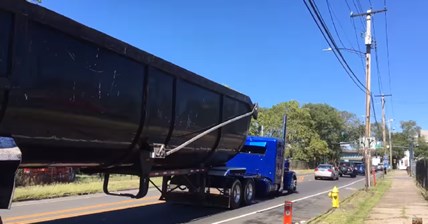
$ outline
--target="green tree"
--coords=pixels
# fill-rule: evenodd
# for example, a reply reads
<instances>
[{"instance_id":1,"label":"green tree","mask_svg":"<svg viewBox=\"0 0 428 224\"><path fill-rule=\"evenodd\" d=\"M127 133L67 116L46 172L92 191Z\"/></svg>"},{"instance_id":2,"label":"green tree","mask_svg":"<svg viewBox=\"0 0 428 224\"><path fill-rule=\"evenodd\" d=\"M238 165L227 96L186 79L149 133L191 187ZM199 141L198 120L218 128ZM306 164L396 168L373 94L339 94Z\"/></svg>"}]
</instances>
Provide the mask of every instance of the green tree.
<instances>
[{"instance_id":1,"label":"green tree","mask_svg":"<svg viewBox=\"0 0 428 224\"><path fill-rule=\"evenodd\" d=\"M307 104L303 106L304 109L308 109L311 117L311 126L314 131L319 135L322 140L326 142L330 151L330 155L332 160L338 160L340 156L341 152L340 143L343 139L342 134L346 132L344 119L342 118L341 114L338 110L331 106L326 104Z\"/></svg>"},{"instance_id":2,"label":"green tree","mask_svg":"<svg viewBox=\"0 0 428 224\"><path fill-rule=\"evenodd\" d=\"M400 124L402 131L401 133L393 133L392 137L393 153L395 155L399 158L402 158L404 155L404 151L409 149L412 143L414 147L414 154L416 157L420 156L424 156L428 155L428 146L426 143L424 138L420 136L420 131L421 129L414 120L410 120L408 121L401 121Z\"/></svg>"},{"instance_id":3,"label":"green tree","mask_svg":"<svg viewBox=\"0 0 428 224\"><path fill-rule=\"evenodd\" d=\"M296 101L290 101L277 104L268 109L263 109L259 111L259 117L257 121L253 121L250 130L252 134L256 133L260 134L260 127L263 126L265 136L282 137L282 125L283 115L287 114L287 131L286 138L287 148L286 155L295 159L309 162L313 162L314 159L319 160L329 152L326 142L322 140L318 134L312 129L312 122L309 110L300 107L299 103Z\"/></svg>"},{"instance_id":4,"label":"green tree","mask_svg":"<svg viewBox=\"0 0 428 224\"><path fill-rule=\"evenodd\" d=\"M402 132L409 140L413 138L415 138L420 135L420 131L421 129L417 124L415 121L411 120L407 121L401 121L400 124L402 131Z\"/></svg>"},{"instance_id":5,"label":"green tree","mask_svg":"<svg viewBox=\"0 0 428 224\"><path fill-rule=\"evenodd\" d=\"M344 122L344 131L342 134L342 141L345 142L352 142L358 144L358 139L359 141L360 137L364 136L365 128L364 124L358 119L357 115L354 114L346 111L342 111L341 110L340 115Z\"/></svg>"},{"instance_id":6,"label":"green tree","mask_svg":"<svg viewBox=\"0 0 428 224\"><path fill-rule=\"evenodd\" d=\"M398 132L396 133L392 133L391 140L392 138L392 149L393 153L392 154L396 156L398 158L402 158L404 155L404 151L408 149L409 145L408 143L408 139L406 135L402 133Z\"/></svg>"},{"instance_id":7,"label":"green tree","mask_svg":"<svg viewBox=\"0 0 428 224\"><path fill-rule=\"evenodd\" d=\"M428 144L423 136L419 136L418 141L418 143L415 149L415 157L428 157Z\"/></svg>"}]
</instances>

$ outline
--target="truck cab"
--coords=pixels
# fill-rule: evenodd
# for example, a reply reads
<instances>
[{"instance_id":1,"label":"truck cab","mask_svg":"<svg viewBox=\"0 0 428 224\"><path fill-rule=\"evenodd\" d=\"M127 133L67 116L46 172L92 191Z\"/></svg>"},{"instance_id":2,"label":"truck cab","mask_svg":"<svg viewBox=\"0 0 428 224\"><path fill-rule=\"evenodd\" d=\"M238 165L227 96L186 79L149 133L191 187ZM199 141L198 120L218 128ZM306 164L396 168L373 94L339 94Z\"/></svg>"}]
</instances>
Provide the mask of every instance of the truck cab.
<instances>
[{"instance_id":1,"label":"truck cab","mask_svg":"<svg viewBox=\"0 0 428 224\"><path fill-rule=\"evenodd\" d=\"M282 139L269 137L248 136L246 140L245 144L237 155L227 162L226 167L232 168L239 168L241 167L246 169L246 175L255 177L256 191L258 195L263 196L274 193L279 193L285 191L290 192L294 192L296 189L297 180L295 172L289 170L289 164L285 157L285 144Z\"/></svg>"}]
</instances>

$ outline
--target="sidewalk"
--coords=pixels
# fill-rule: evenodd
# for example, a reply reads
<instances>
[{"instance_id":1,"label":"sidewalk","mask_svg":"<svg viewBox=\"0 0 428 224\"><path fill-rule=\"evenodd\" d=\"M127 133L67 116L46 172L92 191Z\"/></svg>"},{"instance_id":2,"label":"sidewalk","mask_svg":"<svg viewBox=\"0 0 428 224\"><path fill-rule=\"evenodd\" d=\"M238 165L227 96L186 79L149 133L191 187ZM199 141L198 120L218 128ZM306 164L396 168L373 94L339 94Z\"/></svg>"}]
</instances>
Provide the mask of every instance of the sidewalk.
<instances>
[{"instance_id":1,"label":"sidewalk","mask_svg":"<svg viewBox=\"0 0 428 224\"><path fill-rule=\"evenodd\" d=\"M385 176L385 178L392 178L392 184L390 190L384 194L381 200L371 211L365 222L366 224L391 223L397 224L406 223L412 223L412 218L422 218L424 223L428 223L428 201L425 200L416 186L416 184L413 178L408 176L406 171L397 170Z\"/></svg>"}]
</instances>

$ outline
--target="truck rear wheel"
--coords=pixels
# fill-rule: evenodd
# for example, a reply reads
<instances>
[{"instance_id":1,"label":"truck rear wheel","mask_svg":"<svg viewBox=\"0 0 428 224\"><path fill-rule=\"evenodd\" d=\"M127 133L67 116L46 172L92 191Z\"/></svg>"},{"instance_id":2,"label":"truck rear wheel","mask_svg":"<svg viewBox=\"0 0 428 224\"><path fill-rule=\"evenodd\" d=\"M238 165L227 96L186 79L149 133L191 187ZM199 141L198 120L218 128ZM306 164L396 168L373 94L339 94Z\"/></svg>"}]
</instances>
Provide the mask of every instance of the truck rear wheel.
<instances>
[{"instance_id":1,"label":"truck rear wheel","mask_svg":"<svg viewBox=\"0 0 428 224\"><path fill-rule=\"evenodd\" d=\"M240 181L241 180L236 179L233 183L229 191L229 200L230 208L233 209L239 208L241 204L242 200L242 185Z\"/></svg>"},{"instance_id":2,"label":"truck rear wheel","mask_svg":"<svg viewBox=\"0 0 428 224\"><path fill-rule=\"evenodd\" d=\"M244 192L243 201L244 205L249 205L253 203L255 196L255 183L253 179L248 179L244 181Z\"/></svg>"}]
</instances>

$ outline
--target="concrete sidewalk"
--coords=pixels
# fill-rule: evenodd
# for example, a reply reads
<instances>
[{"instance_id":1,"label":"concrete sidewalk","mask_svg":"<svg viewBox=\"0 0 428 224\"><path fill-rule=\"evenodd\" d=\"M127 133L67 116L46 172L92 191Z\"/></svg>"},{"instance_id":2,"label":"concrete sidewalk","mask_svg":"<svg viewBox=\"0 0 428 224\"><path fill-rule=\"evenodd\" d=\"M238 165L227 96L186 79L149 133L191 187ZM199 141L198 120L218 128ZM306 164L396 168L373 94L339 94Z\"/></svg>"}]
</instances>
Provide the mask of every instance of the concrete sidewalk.
<instances>
[{"instance_id":1,"label":"concrete sidewalk","mask_svg":"<svg viewBox=\"0 0 428 224\"><path fill-rule=\"evenodd\" d=\"M412 223L413 218L422 218L423 223L428 223L428 201L425 200L416 186L416 184L413 178L408 176L406 171L397 170L385 176L385 178L392 178L392 184L390 190L386 192L379 203L373 208L365 222L366 224L391 223L397 224L406 223Z\"/></svg>"}]
</instances>

